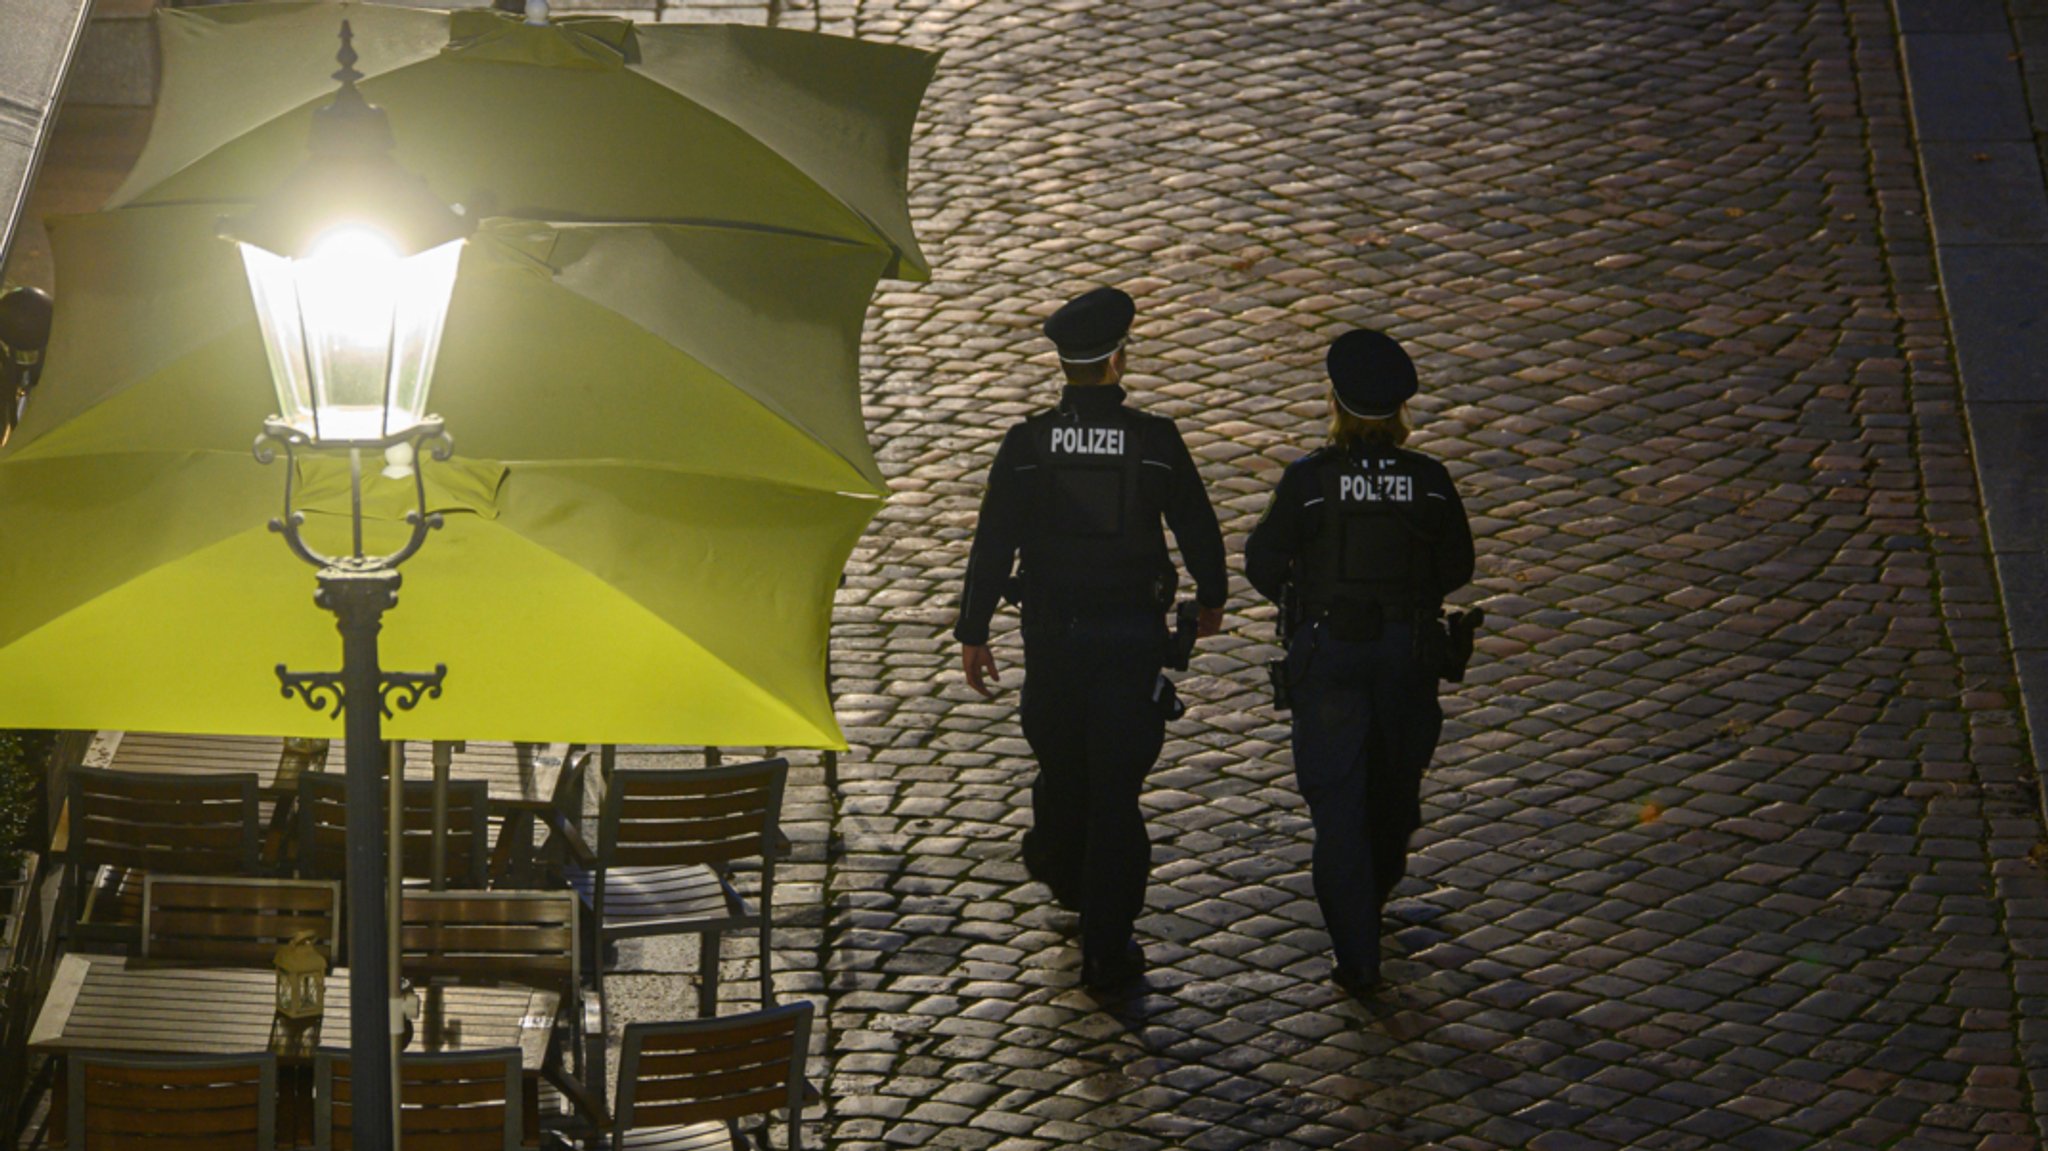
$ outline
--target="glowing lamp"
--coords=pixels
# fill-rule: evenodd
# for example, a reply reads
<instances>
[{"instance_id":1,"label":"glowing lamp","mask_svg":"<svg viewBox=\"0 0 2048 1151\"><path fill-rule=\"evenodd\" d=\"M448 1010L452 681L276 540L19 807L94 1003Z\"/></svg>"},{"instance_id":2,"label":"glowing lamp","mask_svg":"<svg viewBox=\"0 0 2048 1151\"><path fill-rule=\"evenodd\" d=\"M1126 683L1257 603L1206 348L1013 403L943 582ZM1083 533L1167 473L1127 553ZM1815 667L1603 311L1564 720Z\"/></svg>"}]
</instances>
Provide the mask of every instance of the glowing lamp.
<instances>
[{"instance_id":1,"label":"glowing lamp","mask_svg":"<svg viewBox=\"0 0 2048 1151\"><path fill-rule=\"evenodd\" d=\"M277 423L317 445L391 444L425 422L433 369L469 223L391 158L392 135L385 114L360 96L347 22L343 22L338 91L332 103L315 112L308 162L247 215L223 222L223 234L238 243L280 406Z\"/></svg>"}]
</instances>

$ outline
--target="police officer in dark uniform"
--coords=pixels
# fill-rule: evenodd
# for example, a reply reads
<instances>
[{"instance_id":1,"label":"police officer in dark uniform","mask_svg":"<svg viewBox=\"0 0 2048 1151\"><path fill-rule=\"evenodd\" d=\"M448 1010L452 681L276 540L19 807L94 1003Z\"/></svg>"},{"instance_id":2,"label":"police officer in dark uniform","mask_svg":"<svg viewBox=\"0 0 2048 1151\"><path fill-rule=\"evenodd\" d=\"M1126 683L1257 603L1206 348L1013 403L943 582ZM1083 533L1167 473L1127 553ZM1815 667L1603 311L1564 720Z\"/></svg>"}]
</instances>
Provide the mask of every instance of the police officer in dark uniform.
<instances>
[{"instance_id":1,"label":"police officer in dark uniform","mask_svg":"<svg viewBox=\"0 0 2048 1151\"><path fill-rule=\"evenodd\" d=\"M1356 997L1368 993L1380 979L1379 940L1382 906L1406 870L1408 840L1420 824L1419 785L1443 726L1436 685L1446 646L1437 618L1443 596L1471 581L1475 551L1463 506L1442 463L1401 446L1408 436L1405 403L1417 390L1416 368L1394 340L1378 332L1354 329L1334 341L1325 360L1332 385L1332 443L1291 464L1246 546L1246 574L1257 591L1280 604L1289 654L1279 674L1291 699L1295 771L1314 826L1313 883L1336 956L1335 982Z\"/></svg>"},{"instance_id":2,"label":"police officer in dark uniform","mask_svg":"<svg viewBox=\"0 0 2048 1151\"><path fill-rule=\"evenodd\" d=\"M1021 705L1022 729L1040 764L1032 789L1033 823L1022 845L1026 867L1064 905L1081 912L1084 983L1096 990L1112 990L1143 973L1143 952L1131 938L1149 874L1149 842L1138 802L1143 780L1160 753L1172 691L1161 672L1167 646L1166 616L1177 580L1161 526L1164 518L1197 585L1198 635L1216 633L1228 589L1219 525L1189 453L1172 421L1124 406L1124 344L1136 307L1124 291L1101 287L1064 304L1044 325L1068 379L1057 406L1009 428L991 469L968 565L956 635L968 685L987 698L999 675L988 645L990 619L1006 592L1020 600L1027 675Z\"/></svg>"}]
</instances>

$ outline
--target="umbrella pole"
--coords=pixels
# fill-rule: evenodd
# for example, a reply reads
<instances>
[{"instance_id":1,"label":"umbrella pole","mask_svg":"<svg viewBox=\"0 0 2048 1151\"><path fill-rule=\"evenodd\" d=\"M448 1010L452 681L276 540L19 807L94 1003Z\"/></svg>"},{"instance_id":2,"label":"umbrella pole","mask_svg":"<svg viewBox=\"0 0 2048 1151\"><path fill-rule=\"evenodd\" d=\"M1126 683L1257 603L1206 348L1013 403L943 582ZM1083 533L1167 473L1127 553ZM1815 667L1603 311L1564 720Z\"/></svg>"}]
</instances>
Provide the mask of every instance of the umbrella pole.
<instances>
[{"instance_id":1,"label":"umbrella pole","mask_svg":"<svg viewBox=\"0 0 2048 1151\"><path fill-rule=\"evenodd\" d=\"M432 748L433 783L432 796L430 886L433 891L442 891L446 885L447 798L452 755L458 743L436 740Z\"/></svg>"},{"instance_id":2,"label":"umbrella pole","mask_svg":"<svg viewBox=\"0 0 2048 1151\"><path fill-rule=\"evenodd\" d=\"M403 884L405 875L404 852L404 793L405 745L397 740L388 743L387 798L388 825L386 831L387 852L386 925L388 946L385 953L386 977L392 996L389 1046L392 1063L391 1092L393 1116L393 1147L398 1148L402 1140L402 1128L399 1124L402 1052L406 1044L405 1017L410 1006L401 973L402 917Z\"/></svg>"},{"instance_id":3,"label":"umbrella pole","mask_svg":"<svg viewBox=\"0 0 2048 1151\"><path fill-rule=\"evenodd\" d=\"M344 647L342 678L346 743L346 838L352 1080L353 1093L352 1134L357 1151L390 1151L394 1148L397 1107L394 1046L399 1029L387 956L392 941L387 929L383 830L379 816L385 749L381 731L383 688L377 641L383 612L395 604L400 577L396 571L327 567L320 572L318 603L335 612Z\"/></svg>"}]
</instances>

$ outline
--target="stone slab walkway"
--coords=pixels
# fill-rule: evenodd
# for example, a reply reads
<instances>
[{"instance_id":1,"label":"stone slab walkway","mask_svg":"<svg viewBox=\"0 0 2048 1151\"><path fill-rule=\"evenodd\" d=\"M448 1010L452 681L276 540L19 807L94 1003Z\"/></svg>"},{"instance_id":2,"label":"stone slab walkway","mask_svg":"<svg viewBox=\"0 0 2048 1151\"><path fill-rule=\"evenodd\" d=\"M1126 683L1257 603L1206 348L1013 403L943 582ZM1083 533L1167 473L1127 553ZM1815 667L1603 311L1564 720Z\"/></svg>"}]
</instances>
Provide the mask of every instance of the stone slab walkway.
<instances>
[{"instance_id":1,"label":"stone slab walkway","mask_svg":"<svg viewBox=\"0 0 2048 1151\"><path fill-rule=\"evenodd\" d=\"M2041 447L2048 424L2048 321L2043 320L2042 285L2048 282L2048 187L2040 161L2048 136L2048 4L2042 0L1972 0L1943 6L1922 0L1895 0L1921 167L1927 181L1929 210L1944 297L1949 312L1973 449L2037 763L2048 757L2048 544L2042 530L2048 499L2048 455Z\"/></svg>"}]
</instances>

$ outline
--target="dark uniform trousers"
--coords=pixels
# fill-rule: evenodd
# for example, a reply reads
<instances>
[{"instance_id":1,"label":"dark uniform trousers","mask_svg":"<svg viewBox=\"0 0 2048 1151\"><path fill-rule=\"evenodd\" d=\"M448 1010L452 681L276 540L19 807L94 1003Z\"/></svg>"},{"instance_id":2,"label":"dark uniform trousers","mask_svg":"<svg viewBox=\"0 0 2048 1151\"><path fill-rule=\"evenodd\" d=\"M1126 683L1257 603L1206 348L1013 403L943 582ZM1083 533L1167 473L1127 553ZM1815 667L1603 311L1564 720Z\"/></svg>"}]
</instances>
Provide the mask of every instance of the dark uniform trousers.
<instances>
[{"instance_id":1,"label":"dark uniform trousers","mask_svg":"<svg viewBox=\"0 0 2048 1151\"><path fill-rule=\"evenodd\" d=\"M1062 902L1081 910L1084 955L1120 956L1142 909L1150 864L1150 845L1139 803L1142 784L1163 746L1164 716L1152 695L1162 667L1166 630L1159 612L1102 613L1034 620L1027 603L1023 630L1027 673L1021 700L1021 728L1040 765L1033 787L1034 826L1025 838L1026 859Z\"/></svg>"},{"instance_id":2,"label":"dark uniform trousers","mask_svg":"<svg viewBox=\"0 0 2048 1151\"><path fill-rule=\"evenodd\" d=\"M1443 726L1433 669L1426 667L1416 647L1416 625L1389 620L1378 639L1357 642L1335 639L1324 622L1311 621L1296 632L1287 657L1293 697L1292 728L1295 772L1314 824L1313 884L1339 966L1370 977L1378 974L1382 903L1405 874L1409 839L1420 825L1419 786Z\"/></svg>"}]
</instances>

